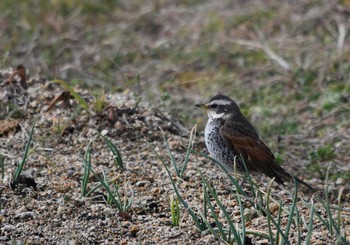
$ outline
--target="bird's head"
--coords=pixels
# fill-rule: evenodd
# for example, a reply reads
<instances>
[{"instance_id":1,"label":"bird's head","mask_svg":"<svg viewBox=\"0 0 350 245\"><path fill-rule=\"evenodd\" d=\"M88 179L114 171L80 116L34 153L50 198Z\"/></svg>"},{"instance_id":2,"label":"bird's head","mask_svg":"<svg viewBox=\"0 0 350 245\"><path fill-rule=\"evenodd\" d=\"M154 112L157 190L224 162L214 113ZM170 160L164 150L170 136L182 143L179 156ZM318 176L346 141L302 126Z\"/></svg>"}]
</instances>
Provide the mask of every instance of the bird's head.
<instances>
[{"instance_id":1,"label":"bird's head","mask_svg":"<svg viewBox=\"0 0 350 245\"><path fill-rule=\"evenodd\" d=\"M240 110L236 103L231 99L229 97L222 95L217 95L207 100L209 101L203 104L197 104L194 106L199 107L205 109L207 112L209 119L217 118L221 118L226 120L229 119L233 119L238 116L242 115Z\"/></svg>"}]
</instances>

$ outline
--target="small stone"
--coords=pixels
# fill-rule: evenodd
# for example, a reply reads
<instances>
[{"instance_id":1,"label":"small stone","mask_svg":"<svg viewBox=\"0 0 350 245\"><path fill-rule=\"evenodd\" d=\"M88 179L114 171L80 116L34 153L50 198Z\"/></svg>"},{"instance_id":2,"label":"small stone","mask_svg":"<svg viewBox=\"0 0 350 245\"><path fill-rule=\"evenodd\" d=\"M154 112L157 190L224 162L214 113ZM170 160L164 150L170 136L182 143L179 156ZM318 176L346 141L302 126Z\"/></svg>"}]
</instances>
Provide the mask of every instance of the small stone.
<instances>
[{"instance_id":1,"label":"small stone","mask_svg":"<svg viewBox=\"0 0 350 245\"><path fill-rule=\"evenodd\" d=\"M16 229L16 226L12 225L4 225L2 229L4 231L12 231Z\"/></svg>"},{"instance_id":2,"label":"small stone","mask_svg":"<svg viewBox=\"0 0 350 245\"><path fill-rule=\"evenodd\" d=\"M71 240L67 242L69 243L67 244L72 245L80 245L81 243L77 240Z\"/></svg>"},{"instance_id":3,"label":"small stone","mask_svg":"<svg viewBox=\"0 0 350 245\"><path fill-rule=\"evenodd\" d=\"M149 186L151 184L150 181L145 180L143 181L138 181L136 184L136 186L141 187Z\"/></svg>"},{"instance_id":4,"label":"small stone","mask_svg":"<svg viewBox=\"0 0 350 245\"><path fill-rule=\"evenodd\" d=\"M107 129L103 129L101 132L101 135L106 136L108 134L108 130Z\"/></svg>"},{"instance_id":5,"label":"small stone","mask_svg":"<svg viewBox=\"0 0 350 245\"><path fill-rule=\"evenodd\" d=\"M58 206L57 213L58 215L62 215L63 211L64 211L64 207L60 206L59 208Z\"/></svg>"},{"instance_id":6,"label":"small stone","mask_svg":"<svg viewBox=\"0 0 350 245\"><path fill-rule=\"evenodd\" d=\"M132 237L136 237L138 231L138 227L135 225L134 225L130 228L130 232Z\"/></svg>"},{"instance_id":7,"label":"small stone","mask_svg":"<svg viewBox=\"0 0 350 245\"><path fill-rule=\"evenodd\" d=\"M15 216L15 219L31 219L35 218L35 212L29 211L25 212L19 213Z\"/></svg>"},{"instance_id":8,"label":"small stone","mask_svg":"<svg viewBox=\"0 0 350 245\"><path fill-rule=\"evenodd\" d=\"M335 185L341 185L345 184L345 183L344 179L340 178L337 178L335 183L337 184Z\"/></svg>"},{"instance_id":9,"label":"small stone","mask_svg":"<svg viewBox=\"0 0 350 245\"><path fill-rule=\"evenodd\" d=\"M279 205L275 203L273 203L269 205L270 212L273 214L274 214L279 211Z\"/></svg>"}]
</instances>

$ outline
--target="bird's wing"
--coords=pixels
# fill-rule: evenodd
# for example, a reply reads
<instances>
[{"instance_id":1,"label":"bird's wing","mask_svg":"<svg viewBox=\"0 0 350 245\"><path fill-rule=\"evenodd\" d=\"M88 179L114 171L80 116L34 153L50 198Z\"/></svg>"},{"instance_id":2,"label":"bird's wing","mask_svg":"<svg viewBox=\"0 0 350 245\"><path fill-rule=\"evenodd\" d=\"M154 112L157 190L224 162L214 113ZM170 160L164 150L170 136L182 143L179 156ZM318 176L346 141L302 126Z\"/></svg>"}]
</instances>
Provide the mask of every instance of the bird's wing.
<instances>
[{"instance_id":1,"label":"bird's wing","mask_svg":"<svg viewBox=\"0 0 350 245\"><path fill-rule=\"evenodd\" d=\"M260 139L257 135L255 131L251 132L245 129L242 124L238 123L233 123L229 124L225 123L220 129L220 133L226 141L232 148L236 152L242 156L246 162L248 169L260 171L272 178L277 176L274 170L275 162L275 158L273 154L267 146Z\"/></svg>"}]
</instances>

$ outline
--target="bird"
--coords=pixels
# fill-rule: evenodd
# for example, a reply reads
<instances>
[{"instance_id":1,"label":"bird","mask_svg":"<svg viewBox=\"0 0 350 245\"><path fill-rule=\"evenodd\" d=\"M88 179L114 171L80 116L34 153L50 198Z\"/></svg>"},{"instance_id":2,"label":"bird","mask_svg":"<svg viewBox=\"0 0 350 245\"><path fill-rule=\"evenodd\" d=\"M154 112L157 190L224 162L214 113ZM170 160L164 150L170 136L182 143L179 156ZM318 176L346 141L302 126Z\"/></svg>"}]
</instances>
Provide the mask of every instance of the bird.
<instances>
[{"instance_id":1,"label":"bird","mask_svg":"<svg viewBox=\"0 0 350 245\"><path fill-rule=\"evenodd\" d=\"M276 162L274 155L267 145L262 141L254 127L242 113L236 102L227 96L223 95L215 95L209 99L207 103L197 104L195 106L206 110L208 116L208 120L205 129L205 143L211 157L232 170L234 169L238 172L245 173L247 168L249 172L255 172L262 173L271 178L280 185L285 186L284 181L294 179L311 190L314 190L310 185L288 172ZM246 168L242 161L243 158Z\"/></svg>"}]
</instances>

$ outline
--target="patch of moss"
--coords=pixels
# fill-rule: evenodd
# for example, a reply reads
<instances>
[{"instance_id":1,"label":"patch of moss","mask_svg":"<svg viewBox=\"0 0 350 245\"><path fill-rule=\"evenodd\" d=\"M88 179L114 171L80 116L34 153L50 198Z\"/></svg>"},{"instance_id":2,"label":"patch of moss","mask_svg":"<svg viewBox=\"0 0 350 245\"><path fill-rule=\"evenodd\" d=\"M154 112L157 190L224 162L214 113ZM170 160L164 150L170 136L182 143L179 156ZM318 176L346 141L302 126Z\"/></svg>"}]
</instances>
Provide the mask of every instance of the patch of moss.
<instances>
[{"instance_id":1,"label":"patch of moss","mask_svg":"<svg viewBox=\"0 0 350 245\"><path fill-rule=\"evenodd\" d=\"M337 105L339 104L334 101L327 101L323 103L322 108L327 111L331 111L333 109L337 107Z\"/></svg>"},{"instance_id":2,"label":"patch of moss","mask_svg":"<svg viewBox=\"0 0 350 245\"><path fill-rule=\"evenodd\" d=\"M279 124L264 124L266 125L262 128L262 132L266 134L281 135L286 135L293 134L297 132L299 127L299 123L294 121L284 121Z\"/></svg>"},{"instance_id":3,"label":"patch of moss","mask_svg":"<svg viewBox=\"0 0 350 245\"><path fill-rule=\"evenodd\" d=\"M283 158L284 154L279 152L275 154L275 162L279 164L280 166L283 162Z\"/></svg>"},{"instance_id":4,"label":"patch of moss","mask_svg":"<svg viewBox=\"0 0 350 245\"><path fill-rule=\"evenodd\" d=\"M250 25L254 24L258 24L261 25L267 21L271 20L276 15L276 11L272 8L256 8L255 11L252 12L248 14L243 12L241 16L237 16L233 21L232 25L237 26L245 24Z\"/></svg>"},{"instance_id":5,"label":"patch of moss","mask_svg":"<svg viewBox=\"0 0 350 245\"><path fill-rule=\"evenodd\" d=\"M332 146L330 145L327 145L319 147L316 151L318 158L324 161L329 161L334 159L336 155L335 154Z\"/></svg>"},{"instance_id":6,"label":"patch of moss","mask_svg":"<svg viewBox=\"0 0 350 245\"><path fill-rule=\"evenodd\" d=\"M339 178L344 179L346 181L350 181L350 171L342 171L342 172L330 174L329 177L329 178L331 181L335 181Z\"/></svg>"},{"instance_id":7,"label":"patch of moss","mask_svg":"<svg viewBox=\"0 0 350 245\"><path fill-rule=\"evenodd\" d=\"M316 163L311 163L306 165L306 167L308 171L309 172L314 174L318 174L320 177L324 178L324 174L325 175L323 170L319 163L315 162Z\"/></svg>"},{"instance_id":8,"label":"patch of moss","mask_svg":"<svg viewBox=\"0 0 350 245\"><path fill-rule=\"evenodd\" d=\"M309 152L309 156L311 160L311 161L315 162L322 161L329 161L333 160L336 156L336 155L332 146L333 145L328 144L327 145L321 146L316 149Z\"/></svg>"}]
</instances>

